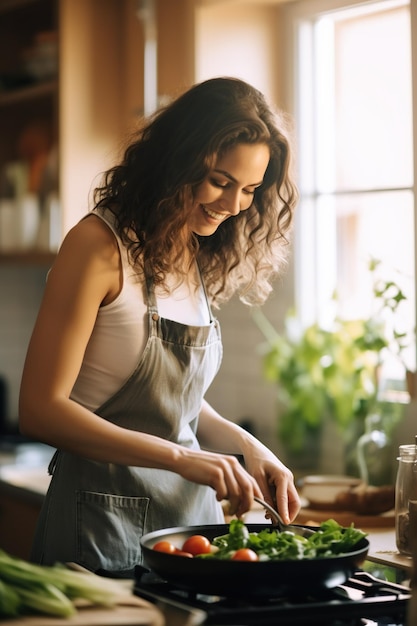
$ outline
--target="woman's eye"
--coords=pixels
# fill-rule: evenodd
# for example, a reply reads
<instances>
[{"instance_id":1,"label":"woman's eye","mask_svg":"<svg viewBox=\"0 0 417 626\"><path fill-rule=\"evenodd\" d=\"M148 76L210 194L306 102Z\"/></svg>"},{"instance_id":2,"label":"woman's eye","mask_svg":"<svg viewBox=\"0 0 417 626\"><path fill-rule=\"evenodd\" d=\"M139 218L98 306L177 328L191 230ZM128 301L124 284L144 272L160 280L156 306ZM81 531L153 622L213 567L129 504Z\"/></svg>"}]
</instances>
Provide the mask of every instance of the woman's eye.
<instances>
[{"instance_id":1,"label":"woman's eye","mask_svg":"<svg viewBox=\"0 0 417 626\"><path fill-rule=\"evenodd\" d=\"M219 188L227 188L227 187L229 184L229 182L222 182L215 179L211 179L211 184Z\"/></svg>"}]
</instances>

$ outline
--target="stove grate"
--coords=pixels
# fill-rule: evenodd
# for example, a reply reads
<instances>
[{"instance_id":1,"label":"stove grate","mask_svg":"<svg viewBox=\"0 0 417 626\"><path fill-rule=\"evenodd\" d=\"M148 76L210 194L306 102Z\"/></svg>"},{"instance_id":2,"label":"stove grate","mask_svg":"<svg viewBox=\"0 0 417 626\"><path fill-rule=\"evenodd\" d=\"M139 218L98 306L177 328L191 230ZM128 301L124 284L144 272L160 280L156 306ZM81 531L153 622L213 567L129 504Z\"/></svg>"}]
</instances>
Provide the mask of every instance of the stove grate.
<instances>
[{"instance_id":1,"label":"stove grate","mask_svg":"<svg viewBox=\"0 0 417 626\"><path fill-rule=\"evenodd\" d=\"M307 615L309 625L332 626L358 626L367 624L370 619L374 625L385 624L402 626L405 622L410 591L408 587L380 580L368 573L359 570L343 584L333 589L325 589L313 595L297 593L290 597L267 598L257 597L240 599L198 594L177 588L147 572L136 579L135 593L153 602L163 601L170 602L185 609L198 609L206 614L204 625L264 626L273 624L305 626Z\"/></svg>"}]
</instances>

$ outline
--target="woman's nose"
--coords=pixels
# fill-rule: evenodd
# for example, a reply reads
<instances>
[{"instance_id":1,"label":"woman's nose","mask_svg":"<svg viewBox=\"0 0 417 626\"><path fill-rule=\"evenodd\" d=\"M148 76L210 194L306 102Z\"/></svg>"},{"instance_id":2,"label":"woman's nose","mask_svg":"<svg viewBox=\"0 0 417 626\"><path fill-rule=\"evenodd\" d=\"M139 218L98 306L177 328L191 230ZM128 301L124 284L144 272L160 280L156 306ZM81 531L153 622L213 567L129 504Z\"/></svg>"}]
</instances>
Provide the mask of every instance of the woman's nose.
<instances>
[{"instance_id":1,"label":"woman's nose","mask_svg":"<svg viewBox=\"0 0 417 626\"><path fill-rule=\"evenodd\" d=\"M241 195L239 191L235 190L227 190L223 195L221 203L222 208L228 211L232 215L238 215L241 210Z\"/></svg>"}]
</instances>

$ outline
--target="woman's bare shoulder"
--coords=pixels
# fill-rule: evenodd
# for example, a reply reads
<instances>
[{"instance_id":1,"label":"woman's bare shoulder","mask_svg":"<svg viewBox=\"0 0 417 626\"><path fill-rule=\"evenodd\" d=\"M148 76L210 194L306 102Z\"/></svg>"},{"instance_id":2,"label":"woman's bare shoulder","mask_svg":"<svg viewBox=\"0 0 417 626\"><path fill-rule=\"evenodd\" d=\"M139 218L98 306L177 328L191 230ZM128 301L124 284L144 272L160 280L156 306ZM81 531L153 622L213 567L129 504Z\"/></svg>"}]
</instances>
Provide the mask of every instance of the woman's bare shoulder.
<instances>
[{"instance_id":1,"label":"woman's bare shoulder","mask_svg":"<svg viewBox=\"0 0 417 626\"><path fill-rule=\"evenodd\" d=\"M74 293L79 290L81 283L90 294L95 293L98 300L105 304L112 301L120 291L123 282L122 265L118 243L111 229L97 216L89 215L70 229L65 237L49 274L48 284L58 293L61 288L61 283L65 284L67 293L73 287Z\"/></svg>"},{"instance_id":2,"label":"woman's bare shoulder","mask_svg":"<svg viewBox=\"0 0 417 626\"><path fill-rule=\"evenodd\" d=\"M61 246L60 253L64 255L68 252L72 254L75 253L84 259L91 258L96 258L97 261L113 264L118 267L120 262L120 255L117 241L111 229L98 217L93 214L87 216L70 229L66 235Z\"/></svg>"}]
</instances>

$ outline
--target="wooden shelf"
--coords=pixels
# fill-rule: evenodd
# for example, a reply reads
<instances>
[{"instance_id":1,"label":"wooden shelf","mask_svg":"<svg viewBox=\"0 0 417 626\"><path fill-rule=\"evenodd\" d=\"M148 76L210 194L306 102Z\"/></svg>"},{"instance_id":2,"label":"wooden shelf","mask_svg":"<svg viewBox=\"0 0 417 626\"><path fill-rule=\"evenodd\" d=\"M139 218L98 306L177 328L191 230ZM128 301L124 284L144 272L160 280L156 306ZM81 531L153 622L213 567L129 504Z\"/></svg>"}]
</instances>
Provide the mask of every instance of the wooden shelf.
<instances>
[{"instance_id":1,"label":"wooden shelf","mask_svg":"<svg viewBox=\"0 0 417 626\"><path fill-rule=\"evenodd\" d=\"M21 102L32 100L54 95L58 90L58 80L51 80L8 91L0 92L0 107Z\"/></svg>"},{"instance_id":2,"label":"wooden shelf","mask_svg":"<svg viewBox=\"0 0 417 626\"><path fill-rule=\"evenodd\" d=\"M0 252L0 265L26 265L51 266L56 256L56 253L47 251L33 250L26 250L28 251L4 252Z\"/></svg>"},{"instance_id":3,"label":"wooden shelf","mask_svg":"<svg viewBox=\"0 0 417 626\"><path fill-rule=\"evenodd\" d=\"M21 7L24 7L31 4L33 4L38 0L0 0L0 13L8 11L17 9Z\"/></svg>"}]
</instances>

